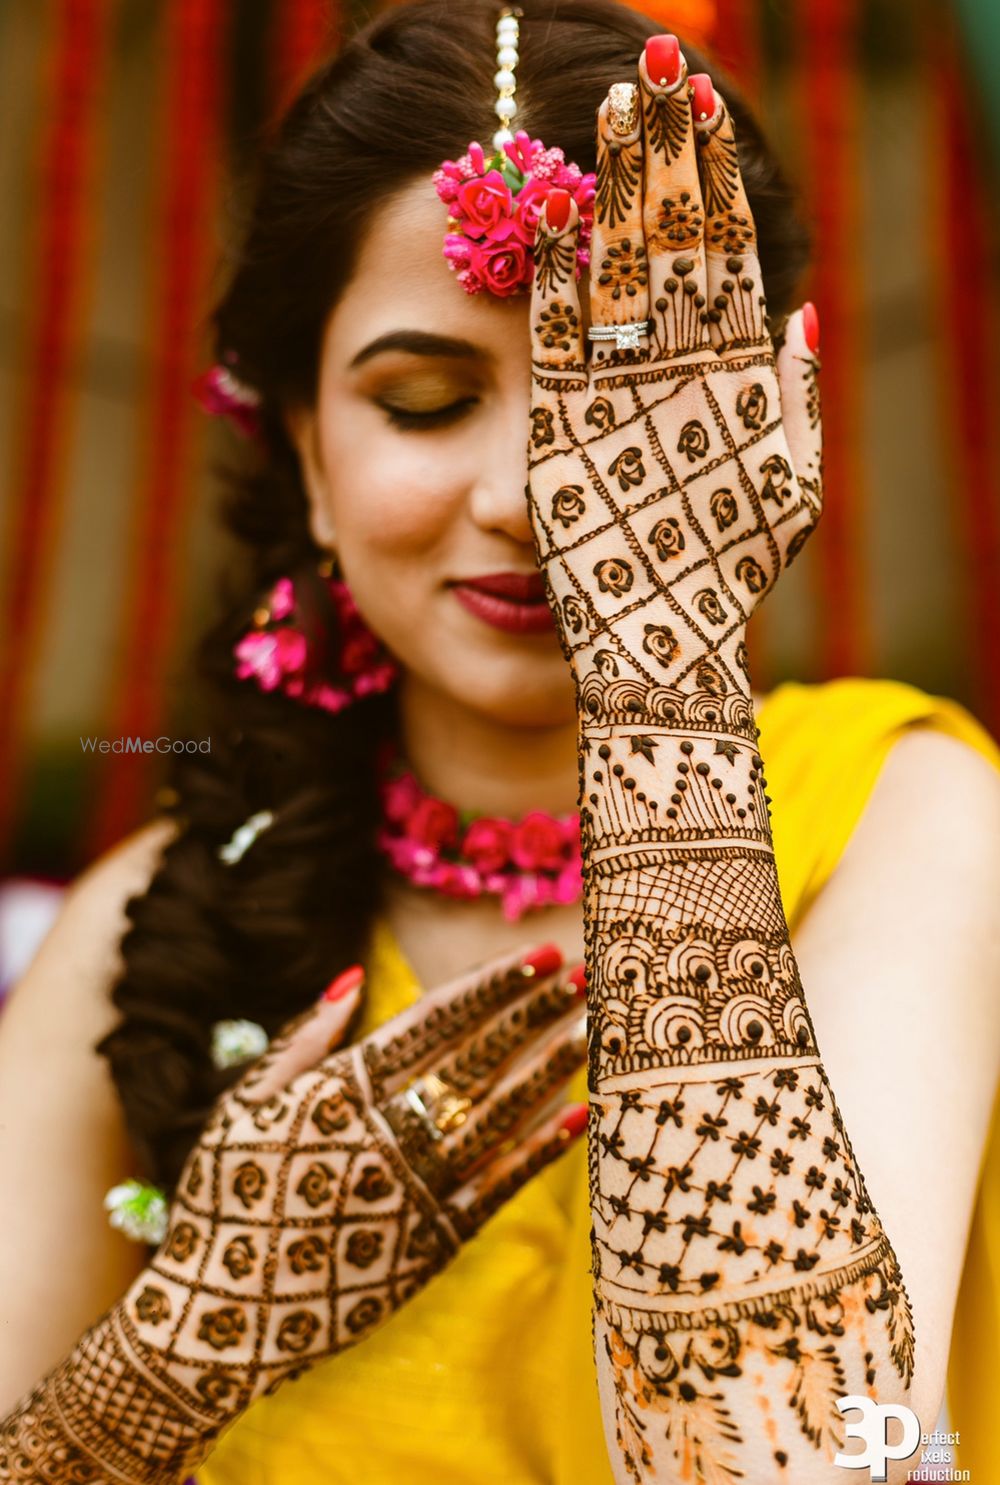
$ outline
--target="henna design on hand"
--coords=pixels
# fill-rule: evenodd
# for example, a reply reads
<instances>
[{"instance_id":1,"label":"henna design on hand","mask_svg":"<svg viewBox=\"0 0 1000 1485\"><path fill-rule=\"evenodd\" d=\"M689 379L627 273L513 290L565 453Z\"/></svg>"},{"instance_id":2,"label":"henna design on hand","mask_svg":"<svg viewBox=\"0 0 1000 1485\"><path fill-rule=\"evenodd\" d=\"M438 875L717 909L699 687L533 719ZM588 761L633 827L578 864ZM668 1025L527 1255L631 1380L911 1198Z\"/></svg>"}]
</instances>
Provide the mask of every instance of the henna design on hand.
<instances>
[{"instance_id":1,"label":"henna design on hand","mask_svg":"<svg viewBox=\"0 0 1000 1485\"><path fill-rule=\"evenodd\" d=\"M764 763L758 751L746 652L746 621L817 525L822 497L816 362L794 324L778 361L767 328L755 234L740 175L733 127L724 103L700 126L681 116L687 69L674 90L652 88L642 62L644 201L627 204L630 246L640 212L654 305L649 347L612 363L595 353L582 371L554 365L536 343L534 400L553 409L554 442L530 453L529 504L540 567L577 688L589 1005L590 1165L597 1363L602 1392L614 1417L620 1470L636 1482L689 1474L694 1481L794 1479L844 1444L837 1398L850 1391L904 1398L913 1377L913 1318L897 1260L868 1193L821 1060L788 933L775 865ZM589 286L594 323L616 322L615 277L595 257ZM554 519L554 492L580 490L572 522ZM598 117L598 179L612 179L607 135Z\"/></svg>"},{"instance_id":2,"label":"henna design on hand","mask_svg":"<svg viewBox=\"0 0 1000 1485\"><path fill-rule=\"evenodd\" d=\"M585 868L592 886L586 936L591 985L590 1080L594 1104L593 1235L599 1342L616 1403L618 1441L629 1476L639 1483L695 1451L705 1479L745 1476L747 1428L776 1393L789 1399L789 1419L778 1418L771 1461L791 1477L817 1450L829 1457L845 1443L837 1397L862 1388L909 1389L913 1371L913 1318L897 1260L868 1194L818 1051L780 901L764 773L748 698L676 692L655 721L648 711L582 713L586 804L581 810Z\"/></svg>"},{"instance_id":3,"label":"henna design on hand","mask_svg":"<svg viewBox=\"0 0 1000 1485\"><path fill-rule=\"evenodd\" d=\"M523 1183L566 1148L571 1131L544 1110L587 1055L576 985L559 985L531 963L506 955L414 1006L354 1047L329 1053L329 1006L301 1016L215 1106L180 1178L166 1238L124 1297L0 1426L0 1483L51 1480L160 1482L188 1476L209 1451L221 1432L254 1401L312 1365L362 1340L422 1288ZM405 1102L409 1083L443 1078L469 1093L469 1124L451 1135Z\"/></svg>"},{"instance_id":4,"label":"henna design on hand","mask_svg":"<svg viewBox=\"0 0 1000 1485\"><path fill-rule=\"evenodd\" d=\"M642 175L642 145L637 141L628 143L612 136L608 138L606 151L602 157L597 174L595 193L595 227L599 224L613 230L627 221L630 210L637 198Z\"/></svg>"}]
</instances>

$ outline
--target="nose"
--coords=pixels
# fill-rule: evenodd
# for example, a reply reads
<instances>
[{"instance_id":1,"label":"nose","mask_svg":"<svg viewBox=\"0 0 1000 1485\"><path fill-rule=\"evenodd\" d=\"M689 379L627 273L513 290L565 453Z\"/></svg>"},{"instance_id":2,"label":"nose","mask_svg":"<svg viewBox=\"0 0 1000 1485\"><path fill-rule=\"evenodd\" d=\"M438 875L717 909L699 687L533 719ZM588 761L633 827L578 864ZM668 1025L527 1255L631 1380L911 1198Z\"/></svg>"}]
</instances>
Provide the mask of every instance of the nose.
<instances>
[{"instance_id":1,"label":"nose","mask_svg":"<svg viewBox=\"0 0 1000 1485\"><path fill-rule=\"evenodd\" d=\"M489 420L490 434L483 442L478 473L471 495L470 514L476 525L486 531L500 531L519 543L530 545L534 543L527 498L528 466L528 436L530 393L526 384L508 390L498 404L495 416Z\"/></svg>"}]
</instances>

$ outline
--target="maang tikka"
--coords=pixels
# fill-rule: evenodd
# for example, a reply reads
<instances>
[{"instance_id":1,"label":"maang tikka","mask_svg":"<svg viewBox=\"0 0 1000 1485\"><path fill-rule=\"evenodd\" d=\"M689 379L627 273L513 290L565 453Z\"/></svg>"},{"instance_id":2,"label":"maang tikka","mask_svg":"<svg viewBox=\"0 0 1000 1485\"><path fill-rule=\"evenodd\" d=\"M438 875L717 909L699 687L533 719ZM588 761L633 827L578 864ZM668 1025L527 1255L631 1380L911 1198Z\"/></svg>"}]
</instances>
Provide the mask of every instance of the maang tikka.
<instances>
[{"instance_id":1,"label":"maang tikka","mask_svg":"<svg viewBox=\"0 0 1000 1485\"><path fill-rule=\"evenodd\" d=\"M496 25L497 67L493 80L499 92L494 107L500 124L492 139L493 151L488 158L482 145L473 141L459 160L445 160L432 176L437 194L450 210L443 248L444 257L465 291L471 294L487 291L502 298L530 291L534 274L533 251L539 215L552 188L566 190L577 203L580 220L576 270L578 275L588 263L596 177L592 172L584 173L576 163L566 161L560 147L549 148L523 130L511 131L518 109L516 98L516 70L519 58L519 10L504 9Z\"/></svg>"}]
</instances>

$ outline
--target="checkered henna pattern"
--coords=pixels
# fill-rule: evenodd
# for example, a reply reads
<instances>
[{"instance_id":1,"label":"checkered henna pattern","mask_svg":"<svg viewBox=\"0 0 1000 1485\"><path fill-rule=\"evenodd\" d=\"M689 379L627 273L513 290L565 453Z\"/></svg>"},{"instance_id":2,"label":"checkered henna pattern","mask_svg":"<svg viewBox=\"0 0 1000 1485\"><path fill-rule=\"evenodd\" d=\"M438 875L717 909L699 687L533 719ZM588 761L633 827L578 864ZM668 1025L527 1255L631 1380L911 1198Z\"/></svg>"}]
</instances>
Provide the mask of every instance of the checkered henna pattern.
<instances>
[{"instance_id":1,"label":"checkered henna pattern","mask_svg":"<svg viewBox=\"0 0 1000 1485\"><path fill-rule=\"evenodd\" d=\"M817 366L796 316L778 358L768 330L752 215L742 186L732 122L717 94L712 116L693 121L685 68L673 87L656 87L639 64L639 123L618 138L607 106L598 115L598 180L589 302L595 326L651 319L640 352L584 342L572 268L573 214L555 253L543 219L532 317L534 342L528 497L540 568L577 689L592 1113L589 1150L597 1365L612 1462L617 1480L723 1483L808 1479L846 1443L836 1399L852 1391L900 1401L913 1380L913 1317L897 1260L869 1195L820 1056L788 931L776 872L764 760L758 750L746 646L746 622L818 524L822 494Z\"/></svg>"},{"instance_id":2,"label":"checkered henna pattern","mask_svg":"<svg viewBox=\"0 0 1000 1485\"><path fill-rule=\"evenodd\" d=\"M326 1054L288 1080L289 1053L298 1034L326 1024L312 1011L295 1021L216 1106L180 1177L166 1238L122 1300L86 1334L68 1357L0 1425L0 1481L180 1482L207 1456L220 1434L253 1402L314 1364L363 1340L428 1283L490 1215L567 1146L568 1131L550 1120L525 1134L522 1128L579 1067L586 1054L567 1019L581 1013L575 988L551 984L551 968L537 975L532 961L506 954L420 1001L359 1044ZM434 1167L411 1164L407 1131L398 1119L400 1096L415 1076L453 1076L475 1098L467 1124L434 1146ZM544 1038L525 1074L508 1071L507 1063L540 1036ZM419 1138L438 1137L417 1119Z\"/></svg>"}]
</instances>

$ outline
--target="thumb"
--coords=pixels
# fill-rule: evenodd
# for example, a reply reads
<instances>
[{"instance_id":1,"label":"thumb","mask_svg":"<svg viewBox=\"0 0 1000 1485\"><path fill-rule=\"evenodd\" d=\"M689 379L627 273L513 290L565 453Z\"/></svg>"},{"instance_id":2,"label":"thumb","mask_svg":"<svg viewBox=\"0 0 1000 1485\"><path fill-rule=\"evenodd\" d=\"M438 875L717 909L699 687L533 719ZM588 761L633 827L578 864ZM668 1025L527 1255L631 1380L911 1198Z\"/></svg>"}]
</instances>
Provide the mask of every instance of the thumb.
<instances>
[{"instance_id":1,"label":"thumb","mask_svg":"<svg viewBox=\"0 0 1000 1485\"><path fill-rule=\"evenodd\" d=\"M248 1102L264 1102L293 1081L299 1074L316 1065L331 1051L340 1045L361 999L365 972L361 965L355 964L337 975L313 1007L291 1022L273 1041L266 1055L259 1060L244 1078L241 1091Z\"/></svg>"},{"instance_id":2,"label":"thumb","mask_svg":"<svg viewBox=\"0 0 1000 1485\"><path fill-rule=\"evenodd\" d=\"M811 527L818 521L822 508L822 435L818 381L819 367L819 325L815 307L809 302L789 317L783 346L777 357L777 370L781 397L783 425L795 473L812 514Z\"/></svg>"}]
</instances>

